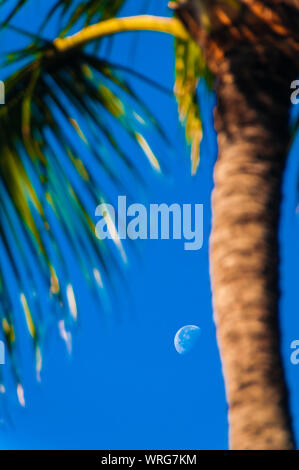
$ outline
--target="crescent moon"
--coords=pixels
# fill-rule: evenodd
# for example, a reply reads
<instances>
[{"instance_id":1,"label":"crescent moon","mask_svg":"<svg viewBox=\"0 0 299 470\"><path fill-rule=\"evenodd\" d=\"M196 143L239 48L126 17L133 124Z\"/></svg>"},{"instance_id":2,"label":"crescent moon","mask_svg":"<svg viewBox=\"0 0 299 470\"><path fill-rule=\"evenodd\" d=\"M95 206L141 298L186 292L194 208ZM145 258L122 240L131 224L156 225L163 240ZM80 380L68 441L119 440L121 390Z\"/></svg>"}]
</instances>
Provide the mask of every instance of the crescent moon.
<instances>
[{"instance_id":1,"label":"crescent moon","mask_svg":"<svg viewBox=\"0 0 299 470\"><path fill-rule=\"evenodd\" d=\"M174 344L176 351L180 354L185 354L189 352L196 346L199 337L201 333L201 329L197 326L193 325L186 325L178 330L175 336Z\"/></svg>"}]
</instances>

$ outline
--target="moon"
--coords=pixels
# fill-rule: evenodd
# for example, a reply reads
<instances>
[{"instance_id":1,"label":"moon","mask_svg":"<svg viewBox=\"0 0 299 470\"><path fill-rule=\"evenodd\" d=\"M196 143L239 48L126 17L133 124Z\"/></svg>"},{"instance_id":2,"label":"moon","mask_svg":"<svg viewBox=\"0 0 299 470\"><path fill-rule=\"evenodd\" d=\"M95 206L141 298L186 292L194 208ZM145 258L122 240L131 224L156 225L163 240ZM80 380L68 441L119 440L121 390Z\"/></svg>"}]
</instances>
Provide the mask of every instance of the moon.
<instances>
[{"instance_id":1,"label":"moon","mask_svg":"<svg viewBox=\"0 0 299 470\"><path fill-rule=\"evenodd\" d=\"M201 329L197 326L191 325L186 325L178 330L175 336L174 343L175 348L178 353L182 355L187 353L191 351L196 345L199 337L201 333Z\"/></svg>"}]
</instances>

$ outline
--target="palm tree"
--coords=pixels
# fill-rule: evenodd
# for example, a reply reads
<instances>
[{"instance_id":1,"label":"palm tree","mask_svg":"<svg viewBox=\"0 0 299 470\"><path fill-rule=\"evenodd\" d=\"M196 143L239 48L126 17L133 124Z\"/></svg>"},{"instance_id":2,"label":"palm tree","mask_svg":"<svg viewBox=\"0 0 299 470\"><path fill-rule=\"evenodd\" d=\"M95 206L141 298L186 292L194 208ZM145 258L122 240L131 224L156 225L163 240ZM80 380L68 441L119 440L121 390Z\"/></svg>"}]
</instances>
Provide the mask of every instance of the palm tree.
<instances>
[{"instance_id":1,"label":"palm tree","mask_svg":"<svg viewBox=\"0 0 299 470\"><path fill-rule=\"evenodd\" d=\"M215 317L230 409L229 413L231 446L235 449L243 448L280 449L292 448L293 443L287 404L287 396L279 350L278 305L278 243L277 239L282 175L290 139L288 114L290 103L289 88L293 78L299 74L298 47L299 4L295 2L245 0L236 5L223 2L192 2L181 9L180 16L204 50L207 62L217 79L217 109L215 115L215 123L218 134L219 155L214 174L215 186L212 202L213 212L213 227L211 239L211 269ZM208 30L203 29L202 14L208 17Z\"/></svg>"},{"instance_id":2,"label":"palm tree","mask_svg":"<svg viewBox=\"0 0 299 470\"><path fill-rule=\"evenodd\" d=\"M125 82L120 79L113 64L99 59L95 49L87 51L85 46L97 45L101 38L124 31L151 30L174 35L176 58L176 92L181 120L185 123L187 140L192 142L192 172L196 171L199 160L199 144L202 132L199 106L196 101L196 88L200 77L215 88L217 96L215 124L218 133L219 155L215 170L215 187L213 195L213 227L211 239L211 272L215 317L229 405L230 443L232 449L291 449L294 445L287 400L287 393L279 349L278 306L278 268L279 258L277 236L282 174L291 137L288 122L291 83L298 75L299 65L296 53L299 47L299 2L295 0L185 0L169 3L175 11L174 18L160 18L144 15L127 18L115 17L124 0L91 0L83 2L57 0L29 47L9 55L6 62L15 68L6 81L6 106L0 109L1 155L0 166L0 193L2 209L0 247L4 261L0 264L2 323L17 383L20 402L24 400L16 354L15 301L9 291L7 269L13 276L21 291L20 299L35 349L37 373L41 368L41 319L38 313L45 310L35 293L40 288L39 277L50 292L51 301L60 304L63 333L67 337L65 327L77 318L76 292L73 287L71 273L64 264L58 240L58 230L67 235L83 271L91 285L102 285L103 272L109 273L112 256L104 245L98 251L93 234L94 228L86 199L77 180L85 181L85 189L91 201L110 198L104 189L106 177L120 188L121 182L95 143L100 142L113 149L130 172L135 165L122 149L105 116L113 117L143 150L154 169L160 171L160 165L147 141L134 107L141 108L147 123L159 133L159 126ZM103 188L93 179L87 162L83 162L70 135L72 129L85 144L98 166L104 170ZM50 42L42 39L42 28L58 10L62 13L63 25L56 40ZM12 27L11 22L27 0L17 0L3 23L3 27ZM63 224L66 211L72 212L72 227ZM83 116L86 122L83 130L74 114ZM39 261L38 271L32 267L32 258ZM69 36L70 29L79 29L83 21L84 28ZM79 226L81 231L76 238L72 229ZM115 242L125 259L121 241Z\"/></svg>"}]
</instances>

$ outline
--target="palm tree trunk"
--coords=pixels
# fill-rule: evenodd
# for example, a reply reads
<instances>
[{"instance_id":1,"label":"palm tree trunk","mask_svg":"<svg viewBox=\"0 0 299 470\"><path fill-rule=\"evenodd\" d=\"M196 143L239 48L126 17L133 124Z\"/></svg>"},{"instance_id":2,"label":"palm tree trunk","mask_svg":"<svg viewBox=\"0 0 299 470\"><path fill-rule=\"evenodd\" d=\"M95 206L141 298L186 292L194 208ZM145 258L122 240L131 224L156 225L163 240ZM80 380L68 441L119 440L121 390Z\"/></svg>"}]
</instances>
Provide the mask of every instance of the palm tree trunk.
<instances>
[{"instance_id":1,"label":"palm tree trunk","mask_svg":"<svg viewBox=\"0 0 299 470\"><path fill-rule=\"evenodd\" d=\"M235 77L229 72L221 77L217 90L218 104L215 119L218 133L219 155L214 174L215 186L212 199L213 225L211 240L211 270L215 317L229 405L230 441L232 449L292 449L293 443L287 404L287 395L280 353L278 314L279 285L278 280L278 228L282 175L290 137L288 132L289 78L285 82L274 72L267 74L264 69L249 66L247 55L235 57Z\"/></svg>"},{"instance_id":2,"label":"palm tree trunk","mask_svg":"<svg viewBox=\"0 0 299 470\"><path fill-rule=\"evenodd\" d=\"M230 22L230 11L223 15L217 1L206 2L202 0L201 5L205 4L212 19L218 17L217 30L205 30L200 22L199 0L184 3L179 14L183 22L204 50L208 64L216 76L217 108L215 114L215 124L218 135L219 154L214 173L215 186L212 199L213 223L210 246L212 288L215 319L229 407L230 445L232 449L292 449L294 444L288 407L287 392L280 353L278 309L279 291L278 267L279 263L278 229L282 177L290 138L289 129L290 84L299 74L292 52L292 31L286 31L285 25L277 25L278 17L267 11L263 20L262 1L241 0L244 4L239 17L235 11ZM298 15L290 15L290 10L285 10L284 22L298 25ZM271 19L276 22L272 29ZM280 3L274 0L272 5ZM226 22L221 26L222 18Z\"/></svg>"}]
</instances>

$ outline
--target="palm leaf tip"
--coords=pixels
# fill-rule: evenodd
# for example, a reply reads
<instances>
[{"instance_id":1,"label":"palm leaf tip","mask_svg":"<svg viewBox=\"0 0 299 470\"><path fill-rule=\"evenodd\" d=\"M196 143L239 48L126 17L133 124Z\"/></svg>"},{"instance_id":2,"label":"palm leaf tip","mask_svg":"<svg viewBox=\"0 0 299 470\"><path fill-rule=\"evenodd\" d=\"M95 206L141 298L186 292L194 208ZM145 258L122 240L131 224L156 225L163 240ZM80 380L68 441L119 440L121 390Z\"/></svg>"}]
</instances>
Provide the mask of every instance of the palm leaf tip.
<instances>
[{"instance_id":1,"label":"palm leaf tip","mask_svg":"<svg viewBox=\"0 0 299 470\"><path fill-rule=\"evenodd\" d=\"M74 292L72 285L69 284L67 287L67 296L70 312L75 322L76 320L77 322L78 313L77 309L77 305Z\"/></svg>"},{"instance_id":2,"label":"palm leaf tip","mask_svg":"<svg viewBox=\"0 0 299 470\"><path fill-rule=\"evenodd\" d=\"M23 386L22 386L20 382L17 386L17 395L19 402L22 407L25 407L26 403L25 402L25 398Z\"/></svg>"},{"instance_id":3,"label":"palm leaf tip","mask_svg":"<svg viewBox=\"0 0 299 470\"><path fill-rule=\"evenodd\" d=\"M65 321L64 320L60 320L58 323L58 327L61 338L63 339L66 345L68 353L71 354L72 350L72 336L70 332L66 329Z\"/></svg>"},{"instance_id":4,"label":"palm leaf tip","mask_svg":"<svg viewBox=\"0 0 299 470\"><path fill-rule=\"evenodd\" d=\"M191 169L193 176L196 172L200 161L200 145L202 138L202 122L200 108L197 96L198 85L200 80L204 79L208 86L212 86L212 77L205 62L201 49L198 46L192 39L184 40L176 38L175 43L175 84L174 91L178 105L179 118L181 122L185 127L186 139L191 146Z\"/></svg>"}]
</instances>

